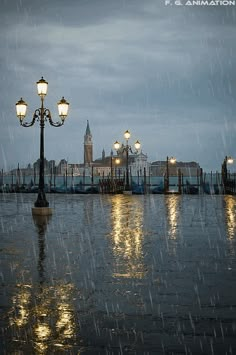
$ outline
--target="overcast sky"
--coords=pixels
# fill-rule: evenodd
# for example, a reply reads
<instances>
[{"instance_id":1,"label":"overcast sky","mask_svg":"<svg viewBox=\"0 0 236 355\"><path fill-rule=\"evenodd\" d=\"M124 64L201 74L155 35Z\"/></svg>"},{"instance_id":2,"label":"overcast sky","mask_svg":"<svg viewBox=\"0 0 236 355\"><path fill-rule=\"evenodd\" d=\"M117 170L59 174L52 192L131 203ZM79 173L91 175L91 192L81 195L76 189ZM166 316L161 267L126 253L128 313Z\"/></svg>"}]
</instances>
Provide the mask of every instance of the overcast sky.
<instances>
[{"instance_id":1,"label":"overcast sky","mask_svg":"<svg viewBox=\"0 0 236 355\"><path fill-rule=\"evenodd\" d=\"M180 161L198 161L205 171L219 170L225 155L236 156L236 6L186 6L182 0L182 6L166 5L164 0L1 0L0 25L0 64L1 90L0 169L16 167L18 163L23 167L39 158L39 125L37 121L33 128L21 128L15 113L15 103L22 97L28 104L28 122L32 117L33 113L40 105L35 83L43 76L49 83L45 106L50 109L53 117L57 122L57 102L63 95L70 103L69 115L63 127L55 128L46 123L45 134L45 155L47 159L68 159L71 163L83 162L83 141L87 120L89 120L94 142L94 158L100 157L103 147L108 156L115 140L123 141L123 132L128 128L131 133L130 145L140 139L143 152L147 153L149 161L160 160L173 155Z\"/></svg>"}]
</instances>

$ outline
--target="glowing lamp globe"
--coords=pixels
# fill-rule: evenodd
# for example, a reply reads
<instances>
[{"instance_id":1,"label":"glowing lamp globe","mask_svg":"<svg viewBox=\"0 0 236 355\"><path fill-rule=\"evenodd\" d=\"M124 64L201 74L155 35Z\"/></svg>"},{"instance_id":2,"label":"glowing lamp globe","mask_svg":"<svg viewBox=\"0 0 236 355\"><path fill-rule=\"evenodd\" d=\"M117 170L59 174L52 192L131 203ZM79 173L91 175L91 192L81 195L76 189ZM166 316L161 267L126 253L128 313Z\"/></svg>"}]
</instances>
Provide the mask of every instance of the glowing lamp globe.
<instances>
[{"instance_id":1,"label":"glowing lamp globe","mask_svg":"<svg viewBox=\"0 0 236 355\"><path fill-rule=\"evenodd\" d=\"M68 114L69 104L64 98L63 96L62 98L58 103L58 109L59 115L63 121L64 121Z\"/></svg>"},{"instance_id":2,"label":"glowing lamp globe","mask_svg":"<svg viewBox=\"0 0 236 355\"><path fill-rule=\"evenodd\" d=\"M139 150L141 146L140 142L137 140L134 145L136 150Z\"/></svg>"},{"instance_id":3,"label":"glowing lamp globe","mask_svg":"<svg viewBox=\"0 0 236 355\"><path fill-rule=\"evenodd\" d=\"M48 83L48 82L43 79L43 76L37 83L37 91L39 96L43 98L45 97L47 93Z\"/></svg>"},{"instance_id":4,"label":"glowing lamp globe","mask_svg":"<svg viewBox=\"0 0 236 355\"><path fill-rule=\"evenodd\" d=\"M26 115L27 107L27 105L25 101L21 98L16 104L16 113L18 118L22 121Z\"/></svg>"},{"instance_id":5,"label":"glowing lamp globe","mask_svg":"<svg viewBox=\"0 0 236 355\"><path fill-rule=\"evenodd\" d=\"M120 147L120 144L117 140L114 144L114 147L117 151Z\"/></svg>"},{"instance_id":6,"label":"glowing lamp globe","mask_svg":"<svg viewBox=\"0 0 236 355\"><path fill-rule=\"evenodd\" d=\"M124 134L125 139L128 140L129 139L131 135L129 131L127 129Z\"/></svg>"}]
</instances>

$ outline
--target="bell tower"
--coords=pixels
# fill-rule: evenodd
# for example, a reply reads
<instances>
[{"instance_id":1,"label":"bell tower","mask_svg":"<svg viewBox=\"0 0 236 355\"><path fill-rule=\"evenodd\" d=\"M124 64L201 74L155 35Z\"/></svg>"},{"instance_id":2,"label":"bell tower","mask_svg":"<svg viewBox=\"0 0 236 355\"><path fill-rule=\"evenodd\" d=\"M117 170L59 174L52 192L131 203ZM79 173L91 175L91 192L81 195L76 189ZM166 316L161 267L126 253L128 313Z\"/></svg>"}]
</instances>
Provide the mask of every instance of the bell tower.
<instances>
[{"instance_id":1,"label":"bell tower","mask_svg":"<svg viewBox=\"0 0 236 355\"><path fill-rule=\"evenodd\" d=\"M93 159L93 148L92 135L90 129L89 122L87 119L87 124L86 131L84 137L84 165L88 166L92 163Z\"/></svg>"}]
</instances>

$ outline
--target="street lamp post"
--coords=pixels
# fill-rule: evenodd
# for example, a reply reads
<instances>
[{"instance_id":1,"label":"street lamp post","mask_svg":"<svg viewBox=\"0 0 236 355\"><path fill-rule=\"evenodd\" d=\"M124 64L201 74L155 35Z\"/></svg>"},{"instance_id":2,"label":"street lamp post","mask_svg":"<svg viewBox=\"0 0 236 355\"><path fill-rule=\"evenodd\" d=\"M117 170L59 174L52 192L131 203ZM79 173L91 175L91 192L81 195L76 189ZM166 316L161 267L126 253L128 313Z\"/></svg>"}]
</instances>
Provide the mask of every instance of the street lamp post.
<instances>
[{"instance_id":1,"label":"street lamp post","mask_svg":"<svg viewBox=\"0 0 236 355\"><path fill-rule=\"evenodd\" d=\"M167 155L166 162L166 172L165 187L165 193L168 193L169 189L169 163L174 164L176 162L176 158L172 157L170 159Z\"/></svg>"},{"instance_id":2,"label":"street lamp post","mask_svg":"<svg viewBox=\"0 0 236 355\"><path fill-rule=\"evenodd\" d=\"M52 214L52 210L49 206L45 193L44 178L44 132L45 122L49 121L50 125L55 127L59 127L63 125L68 113L69 104L63 97L58 103L58 109L60 120L60 122L53 122L49 109L44 107L44 99L47 93L48 83L42 77L37 83L37 92L41 99L41 107L35 110L33 117L31 122L23 122L26 115L27 107L27 103L21 98L16 104L16 114L20 121L20 125L24 127L30 127L34 125L36 121L39 121L40 127L40 160L39 179L38 196L33 208L32 209L33 214L45 215Z\"/></svg>"},{"instance_id":3,"label":"street lamp post","mask_svg":"<svg viewBox=\"0 0 236 355\"><path fill-rule=\"evenodd\" d=\"M129 152L133 153L132 148L129 144L129 139L131 135L129 131L127 129L124 134L124 138L126 139L126 145L122 145L122 147L118 141L117 140L114 144L114 148L118 151L122 153L126 152L126 167L125 184L125 188L124 192L127 193L132 193L129 180ZM137 140L134 145L135 146L136 154L139 149L140 149L141 145L139 141Z\"/></svg>"},{"instance_id":4,"label":"street lamp post","mask_svg":"<svg viewBox=\"0 0 236 355\"><path fill-rule=\"evenodd\" d=\"M111 182L113 178L113 152L111 149L110 158L110 170Z\"/></svg>"},{"instance_id":5,"label":"street lamp post","mask_svg":"<svg viewBox=\"0 0 236 355\"><path fill-rule=\"evenodd\" d=\"M113 179L115 175L116 178L116 167L119 163L120 165L120 159L112 156L111 154L110 161L111 177L111 179ZM115 164L115 173L114 175L114 170L113 161Z\"/></svg>"},{"instance_id":6,"label":"street lamp post","mask_svg":"<svg viewBox=\"0 0 236 355\"><path fill-rule=\"evenodd\" d=\"M115 192L116 181L115 183L114 179L114 175L116 179L116 164L117 166L120 162L120 159L116 157L113 157L113 152L111 151L110 161L111 177L111 188L112 192ZM114 172L113 161L115 164L115 175Z\"/></svg>"},{"instance_id":7,"label":"street lamp post","mask_svg":"<svg viewBox=\"0 0 236 355\"><path fill-rule=\"evenodd\" d=\"M227 191L228 184L227 184L229 176L228 176L229 174L228 173L227 164L233 164L235 159L230 156L226 156L224 159L222 166L222 181L224 193L228 192Z\"/></svg>"}]
</instances>

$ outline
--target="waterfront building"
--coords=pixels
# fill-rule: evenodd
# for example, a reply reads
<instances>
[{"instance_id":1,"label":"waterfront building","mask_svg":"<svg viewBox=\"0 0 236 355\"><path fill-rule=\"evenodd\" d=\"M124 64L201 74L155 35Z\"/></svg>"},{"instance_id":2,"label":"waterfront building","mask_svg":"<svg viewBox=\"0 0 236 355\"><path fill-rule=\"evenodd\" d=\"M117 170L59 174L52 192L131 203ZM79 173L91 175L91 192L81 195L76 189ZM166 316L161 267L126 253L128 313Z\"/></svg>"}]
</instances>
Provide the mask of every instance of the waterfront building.
<instances>
[{"instance_id":1,"label":"waterfront building","mask_svg":"<svg viewBox=\"0 0 236 355\"><path fill-rule=\"evenodd\" d=\"M55 167L55 160L52 160L48 161L45 157L44 159L44 171L45 175L47 175L51 173ZM38 160L34 163L33 164L33 169L34 173L38 175L39 174L40 166L40 159L36 159Z\"/></svg>"},{"instance_id":2,"label":"waterfront building","mask_svg":"<svg viewBox=\"0 0 236 355\"><path fill-rule=\"evenodd\" d=\"M81 175L81 171L80 164L72 163L68 163L67 170L68 175L79 176Z\"/></svg>"},{"instance_id":3,"label":"waterfront building","mask_svg":"<svg viewBox=\"0 0 236 355\"><path fill-rule=\"evenodd\" d=\"M111 176L111 169L114 175L112 176L123 177L126 171L126 156L125 152L114 155L112 150L109 155L106 157L104 149L103 149L101 158L97 159L92 163L94 175L105 176ZM129 172L131 176L144 176L144 174L149 175L149 170L150 164L147 160L147 155L142 152L134 154L129 154ZM116 163L118 159L119 163Z\"/></svg>"},{"instance_id":4,"label":"waterfront building","mask_svg":"<svg viewBox=\"0 0 236 355\"><path fill-rule=\"evenodd\" d=\"M124 146L114 154L112 150L107 156L104 149L101 151L101 157L94 160L93 157L93 138L90 127L89 121L87 120L84 136L83 152L84 160L82 163L70 163L65 159L61 159L57 165L54 159L49 161L45 158L44 163L45 175L56 175L63 176L67 175L74 176L91 176L108 177L112 175L118 177L123 178L126 172L126 153L123 148ZM160 177L165 175L167 170L167 164L166 160L160 160L152 162L153 163L148 162L148 156L141 151L137 153L129 153L129 160L128 164L129 168L129 173L131 177L141 177L148 176L153 177L158 176ZM202 170L197 162L184 162L176 161L175 164L168 164L169 176L178 176L178 172L181 172L181 175L185 177L196 177L202 175ZM22 176L30 176L34 177L34 182L39 174L40 159L39 159L31 165L28 164L27 168L20 168L12 169L9 173L18 181L23 181ZM119 164L115 161L119 158Z\"/></svg>"},{"instance_id":5,"label":"waterfront building","mask_svg":"<svg viewBox=\"0 0 236 355\"><path fill-rule=\"evenodd\" d=\"M68 163L65 159L61 159L58 165L57 166L56 171L58 175L64 175L67 171Z\"/></svg>"},{"instance_id":6,"label":"waterfront building","mask_svg":"<svg viewBox=\"0 0 236 355\"><path fill-rule=\"evenodd\" d=\"M91 175L96 176L107 177L111 176L111 171L113 172L113 176L118 176L122 177L125 173L126 169L126 154L119 153L115 156L112 150L109 155L106 155L104 148L102 151L101 157L93 160L93 144L92 135L88 119L85 133L84 138L84 163L79 165L80 174L83 174L87 176ZM129 169L131 176L144 175L145 170L147 176L149 173L149 167L150 165L147 161L147 155L142 152L129 155ZM120 158L119 159L119 164L116 164L116 159Z\"/></svg>"},{"instance_id":7,"label":"waterfront building","mask_svg":"<svg viewBox=\"0 0 236 355\"><path fill-rule=\"evenodd\" d=\"M140 153L134 154L130 156L131 159L130 164L130 171L132 176L144 176L145 173L148 177L150 173L150 165L151 165L148 161L148 156L141 151Z\"/></svg>"},{"instance_id":8,"label":"waterfront building","mask_svg":"<svg viewBox=\"0 0 236 355\"><path fill-rule=\"evenodd\" d=\"M169 163L168 165L169 171L169 176L178 176L178 171L180 170L182 176L189 177L193 177L200 176L201 174L201 170L200 165L196 162L185 162L177 161L173 164ZM150 168L150 172L152 176L163 176L166 174L167 166L167 162L166 160L164 161L156 161L152 162Z\"/></svg>"}]
</instances>

